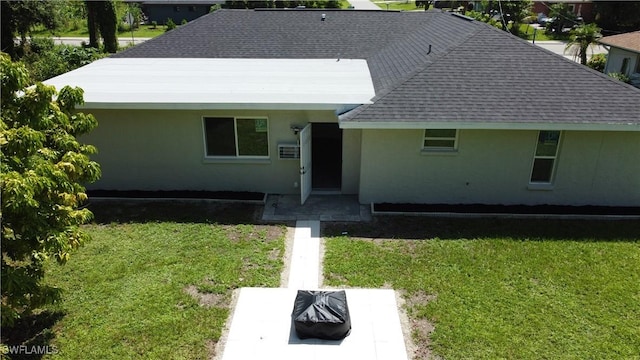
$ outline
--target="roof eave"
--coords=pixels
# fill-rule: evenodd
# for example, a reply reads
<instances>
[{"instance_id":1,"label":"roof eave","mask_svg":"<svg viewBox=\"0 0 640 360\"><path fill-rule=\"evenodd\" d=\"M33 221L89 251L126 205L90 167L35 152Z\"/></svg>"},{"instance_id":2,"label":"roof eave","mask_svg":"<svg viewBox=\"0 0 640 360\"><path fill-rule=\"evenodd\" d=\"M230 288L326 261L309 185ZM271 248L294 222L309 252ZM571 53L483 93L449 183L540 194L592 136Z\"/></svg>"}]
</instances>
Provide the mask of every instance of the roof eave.
<instances>
[{"instance_id":1,"label":"roof eave","mask_svg":"<svg viewBox=\"0 0 640 360\"><path fill-rule=\"evenodd\" d=\"M322 110L320 111L328 110L338 112L345 108L352 108L358 106L357 104L319 103L144 103L122 102L86 102L82 105L77 107L77 109L101 109L124 110L227 110L231 109L236 110Z\"/></svg>"},{"instance_id":2,"label":"roof eave","mask_svg":"<svg viewBox=\"0 0 640 360\"><path fill-rule=\"evenodd\" d=\"M429 122L425 121L419 122L402 122L360 121L340 121L340 128L345 129L441 129L475 129L498 130L562 130L597 131L640 131L640 122L618 123L564 123L556 122L552 123L536 122Z\"/></svg>"}]
</instances>

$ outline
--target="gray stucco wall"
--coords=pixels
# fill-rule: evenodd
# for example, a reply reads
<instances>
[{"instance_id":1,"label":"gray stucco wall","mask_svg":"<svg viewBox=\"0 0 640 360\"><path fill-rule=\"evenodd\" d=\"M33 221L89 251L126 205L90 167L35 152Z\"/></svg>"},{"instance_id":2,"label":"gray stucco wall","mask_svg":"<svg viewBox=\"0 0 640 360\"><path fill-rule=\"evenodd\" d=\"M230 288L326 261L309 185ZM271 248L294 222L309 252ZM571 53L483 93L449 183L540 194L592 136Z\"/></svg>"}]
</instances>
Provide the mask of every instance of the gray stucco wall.
<instances>
[{"instance_id":1,"label":"gray stucco wall","mask_svg":"<svg viewBox=\"0 0 640 360\"><path fill-rule=\"evenodd\" d=\"M94 158L102 166L102 179L88 187L92 189L127 190L200 190L223 191L253 191L286 194L296 194L300 191L293 183L299 183L299 162L295 160L278 160L278 143L295 143L297 138L289 127L293 125L304 125L310 122L337 122L337 116L331 111L261 111L255 110L225 111L107 110L83 110L95 115L100 125L81 140L98 147L99 152ZM204 153L203 116L268 117L270 160L234 160L218 161L205 158ZM345 132L343 144L345 151L343 188L346 193L357 193L359 166L359 156L353 153L359 151L359 131Z\"/></svg>"},{"instance_id":2,"label":"gray stucco wall","mask_svg":"<svg viewBox=\"0 0 640 360\"><path fill-rule=\"evenodd\" d=\"M601 205L640 206L640 132L563 131L556 167L555 177L551 187L529 187L529 180L537 138L537 131L513 130L460 130L457 153L421 153L423 130L362 130L362 156L360 180L360 203L383 202L407 203L492 204L512 204Z\"/></svg>"},{"instance_id":3,"label":"gray stucco wall","mask_svg":"<svg viewBox=\"0 0 640 360\"><path fill-rule=\"evenodd\" d=\"M639 61L640 55L636 53L619 48L611 47L607 58L607 62L604 71L605 74L612 73L617 73L621 72L624 58L628 58L627 68L624 74L628 76L635 72L637 68L637 62Z\"/></svg>"}]
</instances>

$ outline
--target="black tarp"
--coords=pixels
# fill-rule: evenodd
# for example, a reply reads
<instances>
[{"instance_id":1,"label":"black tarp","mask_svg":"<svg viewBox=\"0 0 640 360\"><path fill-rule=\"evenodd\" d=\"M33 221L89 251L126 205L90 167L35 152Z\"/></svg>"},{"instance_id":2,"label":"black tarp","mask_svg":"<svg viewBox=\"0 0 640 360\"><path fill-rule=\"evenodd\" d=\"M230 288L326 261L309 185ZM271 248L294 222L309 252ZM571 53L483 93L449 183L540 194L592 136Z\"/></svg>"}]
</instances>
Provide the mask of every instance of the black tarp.
<instances>
[{"instance_id":1,"label":"black tarp","mask_svg":"<svg viewBox=\"0 0 640 360\"><path fill-rule=\"evenodd\" d=\"M345 338L349 333L351 329L351 324L348 306L345 291L316 291L298 290L293 309L292 316L295 330L299 338L303 339L310 338L317 338L331 340L339 340Z\"/></svg>"}]
</instances>

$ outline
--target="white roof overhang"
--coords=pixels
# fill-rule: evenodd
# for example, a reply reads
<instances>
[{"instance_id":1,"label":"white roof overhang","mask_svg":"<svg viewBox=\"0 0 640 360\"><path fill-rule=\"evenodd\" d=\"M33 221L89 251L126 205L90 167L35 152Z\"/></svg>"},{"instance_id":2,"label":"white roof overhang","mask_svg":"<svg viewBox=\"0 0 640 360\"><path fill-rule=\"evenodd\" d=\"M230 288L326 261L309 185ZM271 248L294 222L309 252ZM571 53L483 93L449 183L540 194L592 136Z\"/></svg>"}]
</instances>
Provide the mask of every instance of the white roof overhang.
<instances>
[{"instance_id":1,"label":"white roof overhang","mask_svg":"<svg viewBox=\"0 0 640 360\"><path fill-rule=\"evenodd\" d=\"M370 104L375 93L367 62L361 59L253 59L189 58L105 58L48 80L43 83L55 86L58 90L65 86L79 87L84 90L84 105L78 108L99 109L186 109L190 110L211 109L264 109L329 110L350 109L362 104Z\"/></svg>"}]
</instances>

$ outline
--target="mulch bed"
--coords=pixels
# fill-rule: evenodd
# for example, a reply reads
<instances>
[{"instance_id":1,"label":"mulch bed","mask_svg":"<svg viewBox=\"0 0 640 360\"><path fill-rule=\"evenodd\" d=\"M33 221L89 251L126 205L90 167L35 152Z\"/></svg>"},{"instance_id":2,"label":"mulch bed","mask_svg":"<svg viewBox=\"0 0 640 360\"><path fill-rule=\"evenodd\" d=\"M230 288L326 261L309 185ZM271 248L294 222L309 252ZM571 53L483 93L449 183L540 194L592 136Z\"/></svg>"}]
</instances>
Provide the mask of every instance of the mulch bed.
<instances>
[{"instance_id":1,"label":"mulch bed","mask_svg":"<svg viewBox=\"0 0 640 360\"><path fill-rule=\"evenodd\" d=\"M126 191L112 190L91 190L87 192L89 197L122 198L129 198L133 199L138 198L167 199L171 198L184 199L205 199L228 200L261 201L264 199L265 194L260 192L245 192L223 191L200 191L182 190L160 191L153 191L131 190Z\"/></svg>"},{"instance_id":2,"label":"mulch bed","mask_svg":"<svg viewBox=\"0 0 640 360\"><path fill-rule=\"evenodd\" d=\"M382 213L387 212L426 213L495 214L515 214L538 215L595 215L636 216L640 215L640 207L620 207L598 206L569 206L547 205L494 205L472 204L421 204L399 203L379 203L373 205L374 212Z\"/></svg>"}]
</instances>

